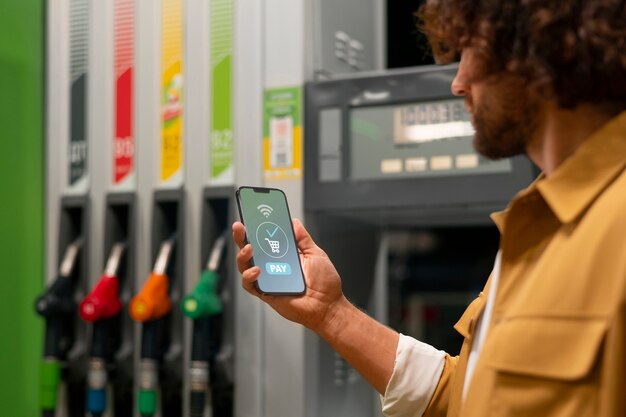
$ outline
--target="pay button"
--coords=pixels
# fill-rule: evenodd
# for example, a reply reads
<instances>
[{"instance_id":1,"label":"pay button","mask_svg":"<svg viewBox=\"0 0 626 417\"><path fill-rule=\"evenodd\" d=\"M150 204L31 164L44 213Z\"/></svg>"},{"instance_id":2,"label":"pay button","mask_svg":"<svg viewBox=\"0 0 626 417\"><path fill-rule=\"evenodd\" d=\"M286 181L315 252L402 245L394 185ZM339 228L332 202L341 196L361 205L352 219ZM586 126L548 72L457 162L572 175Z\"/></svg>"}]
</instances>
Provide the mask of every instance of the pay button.
<instances>
[{"instance_id":1,"label":"pay button","mask_svg":"<svg viewBox=\"0 0 626 417\"><path fill-rule=\"evenodd\" d=\"M266 266L266 270L269 274L274 275L290 275L291 273L291 268L289 264L285 263L267 263Z\"/></svg>"}]
</instances>

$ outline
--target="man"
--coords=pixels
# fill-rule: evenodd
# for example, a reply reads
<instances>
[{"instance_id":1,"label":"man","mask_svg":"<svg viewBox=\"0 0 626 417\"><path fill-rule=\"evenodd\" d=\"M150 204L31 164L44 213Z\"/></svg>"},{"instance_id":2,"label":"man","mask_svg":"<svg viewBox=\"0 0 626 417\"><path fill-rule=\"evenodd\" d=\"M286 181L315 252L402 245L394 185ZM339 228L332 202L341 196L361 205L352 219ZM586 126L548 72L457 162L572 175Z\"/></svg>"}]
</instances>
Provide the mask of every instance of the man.
<instances>
[{"instance_id":1,"label":"man","mask_svg":"<svg viewBox=\"0 0 626 417\"><path fill-rule=\"evenodd\" d=\"M332 263L297 220L293 222L308 287L303 297L275 297L258 294L254 286L259 267L249 267L253 249L244 243L244 225L233 224L234 239L241 249L237 258L245 289L264 300L280 314L317 332L383 396L383 410L386 416L626 416L626 111L626 2L614 0L548 2L536 0L429 0L418 15L440 62L461 54L458 72L452 86L453 94L464 96L476 130L474 143L477 150L489 158L504 158L524 152L544 171L538 180L517 195L506 210L492 216L502 235L495 268L483 292L468 308L455 327L465 338L459 357L453 357L381 325L349 303L342 294L340 279Z\"/></svg>"}]
</instances>

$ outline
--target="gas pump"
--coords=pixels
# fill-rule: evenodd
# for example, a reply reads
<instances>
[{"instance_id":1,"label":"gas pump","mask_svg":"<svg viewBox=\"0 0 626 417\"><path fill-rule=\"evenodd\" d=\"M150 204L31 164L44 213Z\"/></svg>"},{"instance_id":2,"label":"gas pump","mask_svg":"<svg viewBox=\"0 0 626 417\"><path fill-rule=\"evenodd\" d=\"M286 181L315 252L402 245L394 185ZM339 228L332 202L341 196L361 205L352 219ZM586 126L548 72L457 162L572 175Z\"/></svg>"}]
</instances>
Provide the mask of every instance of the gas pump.
<instances>
[{"instance_id":1,"label":"gas pump","mask_svg":"<svg viewBox=\"0 0 626 417\"><path fill-rule=\"evenodd\" d=\"M225 245L226 237L224 234L216 240L206 267L193 291L183 299L181 306L184 315L192 319L193 323L191 350L191 360L188 373L189 383L189 417L204 417L207 406L211 415L215 414L212 399L212 383L215 379L215 359L220 347L221 331L220 321L222 309L222 302L219 295L220 268Z\"/></svg>"},{"instance_id":2,"label":"gas pump","mask_svg":"<svg viewBox=\"0 0 626 417\"><path fill-rule=\"evenodd\" d=\"M489 274L498 246L498 231L489 219L489 213L502 209L516 192L531 182L538 172L524 156L493 162L476 153L472 146L473 129L462 99L451 96L450 86L456 72L456 66L440 67L431 66L389 71L333 80L312 82L306 86L305 201L306 221L312 235L333 261L342 278L342 287L347 297L374 317L399 331L452 353L460 349L460 341L452 327L467 304L482 288ZM338 417L345 415L380 416L380 403L377 393L325 344L312 340L308 345L310 396L306 416Z\"/></svg>"},{"instance_id":3,"label":"gas pump","mask_svg":"<svg viewBox=\"0 0 626 417\"><path fill-rule=\"evenodd\" d=\"M84 415L85 393L84 385L87 354L86 347L86 326L77 315L76 302L84 297L87 284L91 245L91 165L93 153L90 147L93 143L89 128L88 105L91 97L89 43L92 38L89 24L90 2L86 0L69 0L60 2L50 9L46 39L49 53L46 67L48 83L46 112L49 123L46 130L46 258L48 275L59 274L36 303L36 310L46 321L44 356L41 372L41 407L44 415L61 415L71 417Z\"/></svg>"},{"instance_id":4,"label":"gas pump","mask_svg":"<svg viewBox=\"0 0 626 417\"><path fill-rule=\"evenodd\" d=\"M63 367L75 339L75 332L73 316L75 309L74 296L75 276L76 266L84 239L80 237L68 245L61 263L58 276L42 296L36 300L35 306L37 313L45 319L45 337L43 359L41 366L41 384L40 388L42 417L54 417L57 406L57 396L64 371Z\"/></svg>"}]
</instances>

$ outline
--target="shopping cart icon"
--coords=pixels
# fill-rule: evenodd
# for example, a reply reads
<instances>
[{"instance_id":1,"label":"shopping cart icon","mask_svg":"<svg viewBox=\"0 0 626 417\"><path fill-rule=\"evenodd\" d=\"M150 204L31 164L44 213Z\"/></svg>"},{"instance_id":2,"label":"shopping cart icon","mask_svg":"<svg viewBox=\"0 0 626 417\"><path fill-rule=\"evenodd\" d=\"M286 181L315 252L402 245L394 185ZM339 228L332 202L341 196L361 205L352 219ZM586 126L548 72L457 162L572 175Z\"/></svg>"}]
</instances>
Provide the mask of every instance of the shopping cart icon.
<instances>
[{"instance_id":1,"label":"shopping cart icon","mask_svg":"<svg viewBox=\"0 0 626 417\"><path fill-rule=\"evenodd\" d=\"M275 240L271 240L267 238L264 239L268 242L272 251L272 253L279 253L280 251L280 242Z\"/></svg>"}]
</instances>

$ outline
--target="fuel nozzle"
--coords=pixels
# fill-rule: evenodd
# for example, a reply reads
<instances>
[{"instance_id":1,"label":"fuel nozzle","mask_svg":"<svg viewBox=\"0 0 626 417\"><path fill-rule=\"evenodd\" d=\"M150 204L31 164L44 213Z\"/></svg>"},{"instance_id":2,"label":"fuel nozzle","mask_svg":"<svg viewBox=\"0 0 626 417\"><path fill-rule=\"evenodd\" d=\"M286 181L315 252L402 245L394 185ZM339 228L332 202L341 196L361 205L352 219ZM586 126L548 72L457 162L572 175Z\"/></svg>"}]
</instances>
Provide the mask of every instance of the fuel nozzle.
<instances>
[{"instance_id":1,"label":"fuel nozzle","mask_svg":"<svg viewBox=\"0 0 626 417\"><path fill-rule=\"evenodd\" d=\"M130 314L133 319L140 322L144 322L157 319L166 315L171 309L172 303L169 297L169 278L166 273L175 241L174 237L162 243L153 271L141 291L131 300L130 307Z\"/></svg>"},{"instance_id":2,"label":"fuel nozzle","mask_svg":"<svg viewBox=\"0 0 626 417\"><path fill-rule=\"evenodd\" d=\"M218 314L222 311L222 304L218 292L219 275L214 271L207 270L202 272L199 280L194 289L191 293L184 297L181 308L184 314L191 319Z\"/></svg>"},{"instance_id":3,"label":"fuel nozzle","mask_svg":"<svg viewBox=\"0 0 626 417\"><path fill-rule=\"evenodd\" d=\"M94 288L80 303L79 310L81 317L84 321L92 323L101 320L108 319L115 316L121 311L122 305L119 295L119 290L120 284L118 276L118 270L126 247L125 243L116 243L113 247L103 274Z\"/></svg>"},{"instance_id":4,"label":"fuel nozzle","mask_svg":"<svg viewBox=\"0 0 626 417\"><path fill-rule=\"evenodd\" d=\"M35 308L39 315L46 318L53 317L60 314L69 314L73 312L75 305L73 299L73 283L71 279L72 273L74 269L82 243L82 239L78 239L69 245L66 250L59 270L59 274L57 278L43 294L36 299Z\"/></svg>"},{"instance_id":5,"label":"fuel nozzle","mask_svg":"<svg viewBox=\"0 0 626 417\"><path fill-rule=\"evenodd\" d=\"M223 233L215 242L208 261L206 270L202 272L201 276L194 290L184 298L181 307L184 315L194 320L193 329L191 359L189 373L190 401L190 417L203 416L210 383L210 372L209 365L212 348L216 343L211 340L211 319L222 312L222 304L219 294L219 277L218 272L225 247L226 237Z\"/></svg>"},{"instance_id":6,"label":"fuel nozzle","mask_svg":"<svg viewBox=\"0 0 626 417\"><path fill-rule=\"evenodd\" d=\"M172 305L169 295L169 278L166 273L169 265L176 238L174 236L162 243L152 272L141 291L130 302L130 315L136 321L143 323L142 336L141 356L139 366L139 384L138 407L141 416L151 416L155 414L158 401L157 394L159 383L159 368L160 350L159 341L161 330L158 320L170 312Z\"/></svg>"},{"instance_id":7,"label":"fuel nozzle","mask_svg":"<svg viewBox=\"0 0 626 417\"><path fill-rule=\"evenodd\" d=\"M72 277L82 245L82 238L78 238L68 245L64 254L59 270L59 275L43 294L36 299L35 306L36 312L46 320L45 327L44 357L40 369L40 407L44 416L52 414L56 408L58 387L61 379L61 362L64 361L73 343L73 335L71 317L76 305L73 300L74 283Z\"/></svg>"},{"instance_id":8,"label":"fuel nozzle","mask_svg":"<svg viewBox=\"0 0 626 417\"><path fill-rule=\"evenodd\" d=\"M118 271L125 252L126 243L120 242L113 245L112 249L103 274L94 288L80 303L79 312L82 319L93 324L91 352L87 373L87 388L86 407L88 412L94 417L102 415L106 409L107 401L107 391L108 375L107 362L112 354L109 347L111 335L111 319L120 313L122 305L119 295L120 282L118 276Z\"/></svg>"},{"instance_id":9,"label":"fuel nozzle","mask_svg":"<svg viewBox=\"0 0 626 417\"><path fill-rule=\"evenodd\" d=\"M219 314L222 310L222 304L218 292L219 276L217 272L219 268L225 245L226 237L223 235L216 240L208 261L206 270L202 274L196 286L192 292L183 298L181 307L184 314L193 319L204 316L209 316Z\"/></svg>"}]
</instances>

